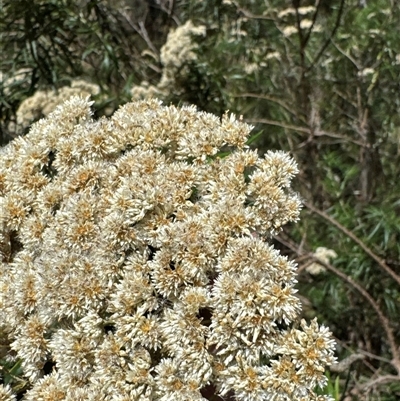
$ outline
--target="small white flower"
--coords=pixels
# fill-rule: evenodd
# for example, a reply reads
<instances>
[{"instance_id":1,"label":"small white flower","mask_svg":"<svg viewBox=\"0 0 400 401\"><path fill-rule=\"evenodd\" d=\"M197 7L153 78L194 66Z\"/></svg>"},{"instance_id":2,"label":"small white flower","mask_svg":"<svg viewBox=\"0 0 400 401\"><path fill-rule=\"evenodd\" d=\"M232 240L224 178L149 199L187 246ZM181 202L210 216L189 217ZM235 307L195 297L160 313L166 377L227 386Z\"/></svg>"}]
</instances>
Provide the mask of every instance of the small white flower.
<instances>
[{"instance_id":1,"label":"small white flower","mask_svg":"<svg viewBox=\"0 0 400 401\"><path fill-rule=\"evenodd\" d=\"M286 37L288 37L292 35L297 33L298 31L298 29L294 26L288 26L283 29L283 35Z\"/></svg>"},{"instance_id":2,"label":"small white flower","mask_svg":"<svg viewBox=\"0 0 400 401\"><path fill-rule=\"evenodd\" d=\"M302 19L300 22L300 28L303 29L309 29L312 25L313 27L313 21L308 19Z\"/></svg>"},{"instance_id":3,"label":"small white flower","mask_svg":"<svg viewBox=\"0 0 400 401\"><path fill-rule=\"evenodd\" d=\"M319 259L323 262L325 263L329 263L330 259L334 259L338 256L334 250L329 249L325 247L318 247L314 253L313 252L313 256ZM321 273L326 271L325 267L321 264L317 262L313 262L308 266L306 267L306 271L313 275L317 275Z\"/></svg>"},{"instance_id":4,"label":"small white flower","mask_svg":"<svg viewBox=\"0 0 400 401\"><path fill-rule=\"evenodd\" d=\"M375 70L372 68L365 68L361 70L360 70L357 75L361 77L365 77L369 75L371 75L375 73Z\"/></svg>"}]
</instances>

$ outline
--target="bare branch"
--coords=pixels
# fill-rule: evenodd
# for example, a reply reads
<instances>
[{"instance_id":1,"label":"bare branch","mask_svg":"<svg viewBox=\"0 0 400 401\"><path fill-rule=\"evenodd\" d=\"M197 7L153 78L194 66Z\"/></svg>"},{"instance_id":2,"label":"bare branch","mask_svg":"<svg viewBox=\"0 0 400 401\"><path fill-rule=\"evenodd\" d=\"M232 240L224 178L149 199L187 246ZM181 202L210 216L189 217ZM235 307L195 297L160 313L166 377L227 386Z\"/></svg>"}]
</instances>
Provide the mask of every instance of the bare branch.
<instances>
[{"instance_id":1,"label":"bare branch","mask_svg":"<svg viewBox=\"0 0 400 401\"><path fill-rule=\"evenodd\" d=\"M360 239L352 232L348 229L342 225L336 220L324 212L320 210L305 201L304 204L308 209L322 217L333 225L339 229L361 247L370 257L376 261L381 268L383 270L389 275L400 285L400 277L386 264L385 260L381 258L377 255Z\"/></svg>"},{"instance_id":2,"label":"bare branch","mask_svg":"<svg viewBox=\"0 0 400 401\"><path fill-rule=\"evenodd\" d=\"M396 342L392 327L391 326L389 320L382 311L377 303L372 297L360 284L355 281L349 276L339 270L329 263L327 263L316 257L312 255L311 257L318 263L325 267L328 270L332 272L346 282L360 293L372 307L375 311L378 317L382 324L384 331L385 331L390 348L393 358L391 361L392 366L396 369L400 376L400 355L398 346Z\"/></svg>"},{"instance_id":3,"label":"bare branch","mask_svg":"<svg viewBox=\"0 0 400 401\"><path fill-rule=\"evenodd\" d=\"M399 348L396 342L394 334L388 318L385 315L378 304L368 292L358 283L349 276L339 270L329 263L327 263L316 257L311 252L308 255L310 259L303 268L303 266L299 267L298 272L302 270L311 262L316 262L335 274L359 292L367 301L375 311L378 317L381 322L387 338L393 358L390 362L392 366L396 369L400 376L400 355ZM304 255L299 249L299 247L289 239L283 239L279 236L274 238L281 242L303 259Z\"/></svg>"},{"instance_id":4,"label":"bare branch","mask_svg":"<svg viewBox=\"0 0 400 401\"><path fill-rule=\"evenodd\" d=\"M253 93L244 93L242 94L237 95L234 97L246 97L260 99L267 100L276 103L288 112L293 115L298 119L299 117L295 111L294 107L291 107L288 105L283 101L282 100L272 96ZM305 122L304 118L300 118L303 122Z\"/></svg>"},{"instance_id":5,"label":"bare branch","mask_svg":"<svg viewBox=\"0 0 400 401\"><path fill-rule=\"evenodd\" d=\"M324 52L331 42L332 38L335 36L336 32L340 25L341 17L343 12L345 1L346 0L342 0L340 6L335 24L334 28L332 31L330 36L324 44L311 64L307 69L307 72L311 71L314 66L318 61L323 54Z\"/></svg>"},{"instance_id":6,"label":"bare branch","mask_svg":"<svg viewBox=\"0 0 400 401\"><path fill-rule=\"evenodd\" d=\"M304 39L304 46L306 46L309 40L317 19L321 6L322 2L321 1L317 1L316 4L316 9L314 13L311 26L308 31L306 36ZM298 10L296 7L296 12L298 15Z\"/></svg>"},{"instance_id":7,"label":"bare branch","mask_svg":"<svg viewBox=\"0 0 400 401\"><path fill-rule=\"evenodd\" d=\"M357 63L354 58L353 58L342 49L332 40L331 41L331 42L336 49L344 56L352 62L357 69L357 70L361 70L361 68Z\"/></svg>"},{"instance_id":8,"label":"bare branch","mask_svg":"<svg viewBox=\"0 0 400 401\"><path fill-rule=\"evenodd\" d=\"M366 357L365 355L356 353L350 355L346 358L339 362L331 365L329 368L330 371L335 372L343 372L347 370L351 365L353 363L358 360L363 359Z\"/></svg>"},{"instance_id":9,"label":"bare branch","mask_svg":"<svg viewBox=\"0 0 400 401\"><path fill-rule=\"evenodd\" d=\"M361 385L361 389L365 391L366 390L370 389L373 387L378 386L396 381L400 381L400 375L383 375L385 376L380 376L377 378L369 381Z\"/></svg>"},{"instance_id":10,"label":"bare branch","mask_svg":"<svg viewBox=\"0 0 400 401\"><path fill-rule=\"evenodd\" d=\"M250 11L242 7L238 4L236 2L232 2L236 5L237 11L241 12L246 18L264 20L275 21L275 19L271 17L268 17L264 15L258 15L254 14Z\"/></svg>"},{"instance_id":11,"label":"bare branch","mask_svg":"<svg viewBox=\"0 0 400 401\"><path fill-rule=\"evenodd\" d=\"M294 131L305 133L309 135L311 134L311 130L308 128L284 123L279 121L266 119L246 119L245 121L250 124L254 124L258 123L263 124L275 126ZM362 142L352 139L350 139L344 136L330 132L321 130L314 132L314 137L322 137L324 136L341 140L342 141L350 142L360 146L364 146ZM298 149L306 145L310 140L308 139L301 144L297 145L297 149Z\"/></svg>"},{"instance_id":12,"label":"bare branch","mask_svg":"<svg viewBox=\"0 0 400 401\"><path fill-rule=\"evenodd\" d=\"M246 120L246 122L251 124L256 123L269 124L267 125L279 126L279 127L295 131L302 132L309 134L310 133L310 129L308 128L290 125L291 124L286 124L278 121L266 119L253 119L249 120Z\"/></svg>"}]
</instances>

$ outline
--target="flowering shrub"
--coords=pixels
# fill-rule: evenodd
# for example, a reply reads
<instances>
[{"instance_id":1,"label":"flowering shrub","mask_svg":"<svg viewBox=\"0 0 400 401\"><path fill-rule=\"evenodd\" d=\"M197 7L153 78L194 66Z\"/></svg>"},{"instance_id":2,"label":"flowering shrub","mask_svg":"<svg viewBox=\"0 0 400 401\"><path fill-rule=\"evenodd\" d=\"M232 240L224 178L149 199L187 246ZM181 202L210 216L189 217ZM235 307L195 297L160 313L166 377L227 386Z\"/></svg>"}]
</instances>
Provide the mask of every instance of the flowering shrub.
<instances>
[{"instance_id":1,"label":"flowering shrub","mask_svg":"<svg viewBox=\"0 0 400 401\"><path fill-rule=\"evenodd\" d=\"M160 60L163 67L162 72L162 76L156 86L152 85L145 81L138 85L134 85L131 90L132 98L135 100L145 99L155 97L159 97L166 98L172 89L174 94L178 95L184 92L184 87L187 82L190 71L189 64L197 60L197 55L195 52L198 46L193 39L197 37L204 37L206 34L206 27L202 25L198 26L194 25L190 19L187 22L168 34L167 40L160 50Z\"/></svg>"},{"instance_id":2,"label":"flowering shrub","mask_svg":"<svg viewBox=\"0 0 400 401\"><path fill-rule=\"evenodd\" d=\"M99 86L82 80L73 80L70 86L61 87L57 92L53 90L40 90L35 92L33 96L25 99L20 105L16 113L17 121L17 132L20 133L24 131L33 121L37 120L41 117L46 116L55 109L57 105L68 99L74 95L86 96L99 94L100 90Z\"/></svg>"},{"instance_id":3,"label":"flowering shrub","mask_svg":"<svg viewBox=\"0 0 400 401\"><path fill-rule=\"evenodd\" d=\"M333 362L333 341L328 330L315 322L297 324L301 305L295 295L296 266L266 242L285 224L298 218L301 200L290 189L290 181L297 171L294 161L284 152L269 152L262 157L247 148L246 141L251 127L226 114L220 119L213 115L199 112L193 107L163 107L157 99L126 104L109 119L92 120L89 100L73 97L44 119L34 124L26 137L19 137L0 151L1 250L0 291L0 325L8 340L8 359L20 360L24 376L29 383L22 400L206 400L217 394L239 400L324 400L312 390L325 384L324 366ZM16 399L7 385L0 390L0 400Z\"/></svg>"}]
</instances>

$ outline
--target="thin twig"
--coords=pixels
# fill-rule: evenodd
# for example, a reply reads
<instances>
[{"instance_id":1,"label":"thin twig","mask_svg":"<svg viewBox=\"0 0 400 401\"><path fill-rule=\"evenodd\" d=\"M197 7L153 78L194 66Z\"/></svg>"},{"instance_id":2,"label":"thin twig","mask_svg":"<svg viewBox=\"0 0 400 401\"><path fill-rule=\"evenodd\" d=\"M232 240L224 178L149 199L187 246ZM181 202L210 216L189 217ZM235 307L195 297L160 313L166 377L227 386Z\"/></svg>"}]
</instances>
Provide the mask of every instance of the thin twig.
<instances>
[{"instance_id":1,"label":"thin twig","mask_svg":"<svg viewBox=\"0 0 400 401\"><path fill-rule=\"evenodd\" d=\"M314 134L315 137L320 137L325 136L331 138L339 139L343 141L350 142L360 146L364 146L364 144L360 141L355 140L344 136L340 134L337 134L335 133L322 130L316 130Z\"/></svg>"},{"instance_id":2,"label":"thin twig","mask_svg":"<svg viewBox=\"0 0 400 401\"><path fill-rule=\"evenodd\" d=\"M255 93L245 93L237 95L234 97L245 97L254 98L272 101L280 106L288 112L298 118L298 116L295 112L293 107L291 107L284 102L282 100L272 96L259 94ZM304 119L301 118L304 123Z\"/></svg>"},{"instance_id":3,"label":"thin twig","mask_svg":"<svg viewBox=\"0 0 400 401\"><path fill-rule=\"evenodd\" d=\"M334 28L331 33L330 36L324 44L311 64L307 69L307 72L311 71L314 66L318 61L321 56L322 56L324 52L331 42L332 38L335 36L336 32L340 25L341 17L343 12L345 1L346 0L342 0L340 4L340 6L335 24Z\"/></svg>"},{"instance_id":4,"label":"thin twig","mask_svg":"<svg viewBox=\"0 0 400 401\"><path fill-rule=\"evenodd\" d=\"M359 65L357 63L354 58L353 58L342 49L332 40L331 41L331 42L336 49L343 55L350 60L355 67L356 67L358 71L361 69Z\"/></svg>"},{"instance_id":5,"label":"thin twig","mask_svg":"<svg viewBox=\"0 0 400 401\"><path fill-rule=\"evenodd\" d=\"M369 303L375 311L382 324L387 337L393 358L390 362L392 366L396 369L400 376L400 355L393 331L390 325L389 320L369 293L359 284L349 276L337 269L332 265L321 260L310 253L309 256L311 261L314 261L323 266L332 272L358 291ZM274 237L287 246L297 254L301 254L298 249L290 240ZM304 256L304 253L298 256Z\"/></svg>"},{"instance_id":6,"label":"thin twig","mask_svg":"<svg viewBox=\"0 0 400 401\"><path fill-rule=\"evenodd\" d=\"M389 359L381 357L367 351L361 349L357 351L357 352L361 353L367 356L371 359L379 360L380 361L385 363L389 363L390 365L391 361Z\"/></svg>"},{"instance_id":7,"label":"thin twig","mask_svg":"<svg viewBox=\"0 0 400 401\"><path fill-rule=\"evenodd\" d=\"M342 99L348 103L355 109L357 108L357 104L344 93L339 90L336 88L332 90L335 93ZM351 118L351 115L349 114L345 114L350 118ZM353 118L354 120L354 117Z\"/></svg>"},{"instance_id":8,"label":"thin twig","mask_svg":"<svg viewBox=\"0 0 400 401\"><path fill-rule=\"evenodd\" d=\"M361 359L365 359L366 356L360 353L354 353L349 355L349 356L337 363L332 364L329 369L330 371L340 373L338 372L343 372L349 369L351 365L352 364L357 361Z\"/></svg>"},{"instance_id":9,"label":"thin twig","mask_svg":"<svg viewBox=\"0 0 400 401\"><path fill-rule=\"evenodd\" d=\"M311 26L308 30L307 34L304 39L304 46L306 46L309 40L314 27L316 22L316 20L320 11L321 6L322 2L321 1L317 1L316 5L316 9L314 13ZM296 7L296 12L298 15L298 10Z\"/></svg>"},{"instance_id":10,"label":"thin twig","mask_svg":"<svg viewBox=\"0 0 400 401\"><path fill-rule=\"evenodd\" d=\"M352 232L348 229L342 225L336 220L324 212L320 210L305 201L304 204L308 209L322 217L340 230L360 246L371 258L375 260L382 269L388 274L400 285L400 277L388 266L384 260L377 255L361 240Z\"/></svg>"},{"instance_id":11,"label":"thin twig","mask_svg":"<svg viewBox=\"0 0 400 401\"><path fill-rule=\"evenodd\" d=\"M272 120L266 119L252 119L250 120L246 120L246 122L251 124L256 123L269 124L267 125L279 126L279 127L295 131L307 133L309 134L310 133L310 129L308 128L290 125L291 124L286 124L279 121Z\"/></svg>"},{"instance_id":12,"label":"thin twig","mask_svg":"<svg viewBox=\"0 0 400 401\"><path fill-rule=\"evenodd\" d=\"M233 2L233 3L236 7L238 12L241 12L246 18L264 20L275 21L275 19L271 17L268 17L264 15L258 15L254 14L248 10L240 6L237 2Z\"/></svg>"},{"instance_id":13,"label":"thin twig","mask_svg":"<svg viewBox=\"0 0 400 401\"><path fill-rule=\"evenodd\" d=\"M361 390L366 390L372 388L372 387L396 381L400 381L400 375L383 375L385 376L380 376L377 378L369 381L361 385Z\"/></svg>"},{"instance_id":14,"label":"thin twig","mask_svg":"<svg viewBox=\"0 0 400 401\"><path fill-rule=\"evenodd\" d=\"M382 311L379 306L368 292L359 284L355 281L349 276L337 269L332 265L323 261L315 256L311 256L315 261L323 266L328 270L329 270L349 284L359 292L368 302L376 312L382 324L387 337L393 358L391 361L392 366L396 369L400 376L400 355L398 347L395 338L392 327L390 325L389 320Z\"/></svg>"},{"instance_id":15,"label":"thin twig","mask_svg":"<svg viewBox=\"0 0 400 401\"><path fill-rule=\"evenodd\" d=\"M282 128L309 134L311 133L311 130L308 128L284 123L279 121L266 119L246 119L245 121L250 124L261 123L259 124L264 124L281 127ZM362 142L349 138L347 138L339 134L334 134L336 133L329 132L322 130L318 130L314 132L314 136L322 137L325 136L331 138L339 139L343 141L347 141L355 144L361 146L365 146ZM301 148L306 143L298 145L298 148ZM262 98L262 96L259 97Z\"/></svg>"}]
</instances>

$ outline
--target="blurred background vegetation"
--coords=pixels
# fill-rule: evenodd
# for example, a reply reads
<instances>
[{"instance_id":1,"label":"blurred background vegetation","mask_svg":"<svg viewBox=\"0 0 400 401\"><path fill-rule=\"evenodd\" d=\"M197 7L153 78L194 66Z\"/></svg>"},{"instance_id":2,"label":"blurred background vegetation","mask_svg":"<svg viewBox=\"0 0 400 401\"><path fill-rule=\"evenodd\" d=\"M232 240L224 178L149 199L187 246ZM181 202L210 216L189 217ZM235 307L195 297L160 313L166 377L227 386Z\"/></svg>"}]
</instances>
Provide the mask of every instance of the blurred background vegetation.
<instances>
[{"instance_id":1,"label":"blurred background vegetation","mask_svg":"<svg viewBox=\"0 0 400 401\"><path fill-rule=\"evenodd\" d=\"M398 400L400 396L400 30L400 7L396 0L115 0L2 0L0 25L0 145L26 133L30 123L44 116L52 106L45 107L49 97L69 92L64 89L80 87L76 81L88 83L81 93L94 95L96 116L110 115L119 105L133 99L156 95L169 104L193 103L203 110L220 115L229 109L254 126L255 139L252 145L262 153L269 149L285 149L298 161L300 170L295 189L305 201L301 222L287 228L272 240L281 252L298 261L299 269L299 293L307 320L317 316L320 322L330 327L338 341L337 354L339 363L328 372L329 384L327 391L337 400ZM3 359L2 381L18 387L18 366L9 367ZM176 28L189 27L178 36Z\"/></svg>"}]
</instances>

